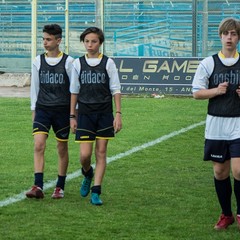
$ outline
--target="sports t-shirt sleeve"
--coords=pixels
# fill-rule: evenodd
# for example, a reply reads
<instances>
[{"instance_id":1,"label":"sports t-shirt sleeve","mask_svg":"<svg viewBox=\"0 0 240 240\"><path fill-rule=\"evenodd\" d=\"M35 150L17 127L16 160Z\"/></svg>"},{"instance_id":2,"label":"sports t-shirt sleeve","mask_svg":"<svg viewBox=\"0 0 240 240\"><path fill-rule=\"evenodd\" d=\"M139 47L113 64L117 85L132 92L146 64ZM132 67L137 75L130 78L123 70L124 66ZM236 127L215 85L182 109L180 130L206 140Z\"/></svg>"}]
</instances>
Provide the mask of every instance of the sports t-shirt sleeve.
<instances>
[{"instance_id":1,"label":"sports t-shirt sleeve","mask_svg":"<svg viewBox=\"0 0 240 240\"><path fill-rule=\"evenodd\" d=\"M73 61L73 66L71 72L70 90L70 92L73 94L78 94L80 89L79 77L80 73L80 62L78 58Z\"/></svg>"},{"instance_id":2,"label":"sports t-shirt sleeve","mask_svg":"<svg viewBox=\"0 0 240 240\"><path fill-rule=\"evenodd\" d=\"M72 81L71 77L73 66L73 64L74 58L73 58L70 56L68 56L66 60L65 67L67 74L69 78L70 83L71 83L71 79Z\"/></svg>"},{"instance_id":3,"label":"sports t-shirt sleeve","mask_svg":"<svg viewBox=\"0 0 240 240\"><path fill-rule=\"evenodd\" d=\"M39 92L39 78L40 60L40 56L37 56L33 62L32 66L31 75L31 81L30 92L31 106L31 110L34 111L36 106L37 97Z\"/></svg>"},{"instance_id":4,"label":"sports t-shirt sleeve","mask_svg":"<svg viewBox=\"0 0 240 240\"><path fill-rule=\"evenodd\" d=\"M111 94L114 95L117 93L121 93L121 87L119 77L118 71L116 67L115 62L110 58L109 57L107 63L106 67L107 73L108 71L109 79L110 79L109 82Z\"/></svg>"},{"instance_id":5,"label":"sports t-shirt sleeve","mask_svg":"<svg viewBox=\"0 0 240 240\"><path fill-rule=\"evenodd\" d=\"M214 65L214 61L212 57L213 56L211 56L202 60L199 65L194 76L194 78L192 84L192 92L194 92L198 91L202 89L208 89L209 79L213 71Z\"/></svg>"}]
</instances>

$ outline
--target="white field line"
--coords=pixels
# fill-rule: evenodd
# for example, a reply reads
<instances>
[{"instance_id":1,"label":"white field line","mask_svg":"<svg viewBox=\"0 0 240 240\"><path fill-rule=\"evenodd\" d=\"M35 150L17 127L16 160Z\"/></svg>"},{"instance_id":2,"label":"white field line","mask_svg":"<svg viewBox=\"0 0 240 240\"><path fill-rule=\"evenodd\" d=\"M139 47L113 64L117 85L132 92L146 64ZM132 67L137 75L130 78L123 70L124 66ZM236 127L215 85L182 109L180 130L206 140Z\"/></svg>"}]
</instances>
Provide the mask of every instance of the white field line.
<instances>
[{"instance_id":1,"label":"white field line","mask_svg":"<svg viewBox=\"0 0 240 240\"><path fill-rule=\"evenodd\" d=\"M173 132L169 134L163 136L159 138L139 146L133 148L123 153L120 153L114 156L107 158L107 163L109 163L117 160L130 155L134 153L142 150L155 145L171 138L195 128L204 124L205 124L205 120L201 122L197 123ZM26 198L25 196L26 190L19 194L1 201L0 202L0 207L8 206L9 205L22 200ZM71 181L70 180L80 176L81 175L81 171L79 170L77 171L72 173L68 175L67 176L67 181ZM56 180L54 180L44 184L44 190L46 190L54 187L56 183ZM93 165L93 168L95 168L95 165Z\"/></svg>"}]
</instances>

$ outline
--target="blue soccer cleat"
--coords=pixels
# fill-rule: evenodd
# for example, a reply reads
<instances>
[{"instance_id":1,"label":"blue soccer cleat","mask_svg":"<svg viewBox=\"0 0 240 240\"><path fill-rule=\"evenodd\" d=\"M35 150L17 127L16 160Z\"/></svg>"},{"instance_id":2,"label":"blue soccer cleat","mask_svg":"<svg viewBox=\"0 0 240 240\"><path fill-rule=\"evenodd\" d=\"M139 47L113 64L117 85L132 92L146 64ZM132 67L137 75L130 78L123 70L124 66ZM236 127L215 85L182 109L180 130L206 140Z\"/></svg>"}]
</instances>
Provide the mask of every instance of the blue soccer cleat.
<instances>
[{"instance_id":1,"label":"blue soccer cleat","mask_svg":"<svg viewBox=\"0 0 240 240\"><path fill-rule=\"evenodd\" d=\"M100 195L96 193L91 193L91 198L90 202L94 205L102 205L103 203L101 199L100 200Z\"/></svg>"},{"instance_id":2,"label":"blue soccer cleat","mask_svg":"<svg viewBox=\"0 0 240 240\"><path fill-rule=\"evenodd\" d=\"M89 194L92 180L92 178L86 177L85 177L82 182L81 188L80 189L80 193L82 197L85 197Z\"/></svg>"}]
</instances>

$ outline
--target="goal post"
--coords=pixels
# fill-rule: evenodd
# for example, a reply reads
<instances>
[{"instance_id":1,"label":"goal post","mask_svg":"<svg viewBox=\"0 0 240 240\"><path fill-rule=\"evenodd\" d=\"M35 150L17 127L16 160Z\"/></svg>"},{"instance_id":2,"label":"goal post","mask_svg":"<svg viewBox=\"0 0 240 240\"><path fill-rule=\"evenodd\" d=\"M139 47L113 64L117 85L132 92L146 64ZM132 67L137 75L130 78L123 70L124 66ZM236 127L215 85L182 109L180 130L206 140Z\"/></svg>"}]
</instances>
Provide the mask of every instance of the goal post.
<instances>
[{"instance_id":1,"label":"goal post","mask_svg":"<svg viewBox=\"0 0 240 240\"><path fill-rule=\"evenodd\" d=\"M31 10L32 15L31 18L31 63L32 63L36 56L37 50L37 0L32 0L31 5L32 3Z\"/></svg>"}]
</instances>

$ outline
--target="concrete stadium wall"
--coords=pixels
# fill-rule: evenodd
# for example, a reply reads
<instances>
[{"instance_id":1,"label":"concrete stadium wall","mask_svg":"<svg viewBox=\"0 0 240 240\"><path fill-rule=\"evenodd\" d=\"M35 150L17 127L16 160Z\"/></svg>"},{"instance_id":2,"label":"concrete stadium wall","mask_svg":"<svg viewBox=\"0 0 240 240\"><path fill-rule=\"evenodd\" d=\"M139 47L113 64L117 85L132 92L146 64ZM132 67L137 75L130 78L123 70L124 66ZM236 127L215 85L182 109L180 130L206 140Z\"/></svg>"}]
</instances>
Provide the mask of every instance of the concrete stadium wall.
<instances>
[{"instance_id":1,"label":"concrete stadium wall","mask_svg":"<svg viewBox=\"0 0 240 240\"><path fill-rule=\"evenodd\" d=\"M31 77L29 73L2 73L4 74L0 74L0 87L25 87L30 86Z\"/></svg>"}]
</instances>

